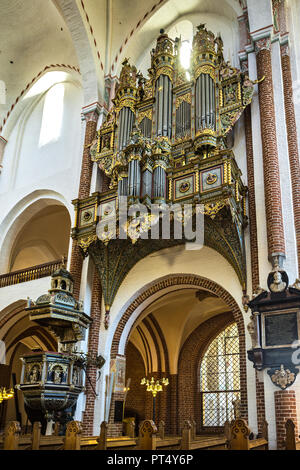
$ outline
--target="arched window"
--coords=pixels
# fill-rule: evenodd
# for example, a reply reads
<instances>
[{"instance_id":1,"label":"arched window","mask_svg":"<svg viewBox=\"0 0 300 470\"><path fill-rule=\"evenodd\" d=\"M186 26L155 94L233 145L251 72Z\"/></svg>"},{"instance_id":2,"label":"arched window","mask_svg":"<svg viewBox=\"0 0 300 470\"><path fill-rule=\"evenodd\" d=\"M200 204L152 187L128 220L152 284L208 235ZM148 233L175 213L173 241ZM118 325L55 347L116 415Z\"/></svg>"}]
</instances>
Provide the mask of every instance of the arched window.
<instances>
[{"instance_id":1,"label":"arched window","mask_svg":"<svg viewBox=\"0 0 300 470\"><path fill-rule=\"evenodd\" d=\"M39 142L39 146L41 147L51 142L57 141L60 136L62 123L63 113L64 89L64 83L60 83L53 86L47 93L45 97L41 129Z\"/></svg>"},{"instance_id":2,"label":"arched window","mask_svg":"<svg viewBox=\"0 0 300 470\"><path fill-rule=\"evenodd\" d=\"M181 39L181 47L179 52L180 56L180 61L183 68L188 71L190 67L190 57L192 48L193 34L193 27L192 23L188 20L182 20L174 25L168 32L169 37L175 40L176 36ZM188 81L190 78L188 75Z\"/></svg>"},{"instance_id":3,"label":"arched window","mask_svg":"<svg viewBox=\"0 0 300 470\"><path fill-rule=\"evenodd\" d=\"M216 427L223 426L226 420L231 421L234 417L234 407L238 405L240 398L240 370L239 339L237 325L234 323L227 327L212 341L208 347L201 363L200 372L200 381L202 420L202 427Z\"/></svg>"}]
</instances>

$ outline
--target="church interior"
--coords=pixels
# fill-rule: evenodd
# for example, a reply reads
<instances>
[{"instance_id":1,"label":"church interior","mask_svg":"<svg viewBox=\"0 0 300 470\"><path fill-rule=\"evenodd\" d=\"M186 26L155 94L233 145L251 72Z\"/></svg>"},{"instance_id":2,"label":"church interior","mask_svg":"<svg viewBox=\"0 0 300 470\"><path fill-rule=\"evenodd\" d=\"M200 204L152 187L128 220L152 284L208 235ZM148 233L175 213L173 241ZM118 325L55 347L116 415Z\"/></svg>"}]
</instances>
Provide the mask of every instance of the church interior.
<instances>
[{"instance_id":1,"label":"church interior","mask_svg":"<svg viewBox=\"0 0 300 470\"><path fill-rule=\"evenodd\" d=\"M45 0L1 0L0 27L0 450L39 450L231 449L300 450L300 93L300 1L294 0Z\"/></svg>"}]
</instances>

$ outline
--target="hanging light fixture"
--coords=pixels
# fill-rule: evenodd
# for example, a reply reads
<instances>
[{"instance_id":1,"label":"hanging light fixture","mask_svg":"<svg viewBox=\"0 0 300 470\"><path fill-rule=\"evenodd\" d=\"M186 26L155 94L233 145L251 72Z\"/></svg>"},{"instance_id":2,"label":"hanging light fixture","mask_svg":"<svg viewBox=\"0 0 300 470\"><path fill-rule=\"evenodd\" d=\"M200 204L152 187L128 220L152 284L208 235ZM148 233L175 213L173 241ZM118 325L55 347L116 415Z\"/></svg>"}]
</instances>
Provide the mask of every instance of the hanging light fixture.
<instances>
[{"instance_id":1,"label":"hanging light fixture","mask_svg":"<svg viewBox=\"0 0 300 470\"><path fill-rule=\"evenodd\" d=\"M157 393L163 390L163 385L166 386L170 383L169 382L168 378L163 378L155 381L155 380L152 376L151 380L144 378L141 381L141 385L146 385L147 388L146 389L147 392L152 392L153 397L156 397Z\"/></svg>"},{"instance_id":2,"label":"hanging light fixture","mask_svg":"<svg viewBox=\"0 0 300 470\"><path fill-rule=\"evenodd\" d=\"M146 390L147 392L151 392L153 397L153 420L155 423L155 401L157 393L162 391L163 390L163 386L168 386L169 382L168 378L164 378L156 380L152 377L151 380L145 379L147 378L142 378L140 385L146 385Z\"/></svg>"},{"instance_id":3,"label":"hanging light fixture","mask_svg":"<svg viewBox=\"0 0 300 470\"><path fill-rule=\"evenodd\" d=\"M0 403L1 403L6 400L10 399L14 397L14 390L13 388L7 389L4 387L0 387Z\"/></svg>"}]
</instances>

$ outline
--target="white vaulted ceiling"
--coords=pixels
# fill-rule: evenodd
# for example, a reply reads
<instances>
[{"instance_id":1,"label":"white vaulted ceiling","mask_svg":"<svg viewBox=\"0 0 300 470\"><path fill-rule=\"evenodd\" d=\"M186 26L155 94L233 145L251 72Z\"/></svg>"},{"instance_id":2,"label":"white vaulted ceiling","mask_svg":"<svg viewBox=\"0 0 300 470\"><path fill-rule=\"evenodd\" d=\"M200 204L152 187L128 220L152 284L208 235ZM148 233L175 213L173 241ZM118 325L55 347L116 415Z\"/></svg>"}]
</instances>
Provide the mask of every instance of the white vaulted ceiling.
<instances>
[{"instance_id":1,"label":"white vaulted ceiling","mask_svg":"<svg viewBox=\"0 0 300 470\"><path fill-rule=\"evenodd\" d=\"M5 105L0 100L0 136L3 119L20 101L26 88L45 68L51 65L66 65L80 70L83 77L83 86L86 86L85 78L95 74L100 92L99 101L103 101L104 87L104 75L110 73L114 75L119 72L120 66L124 57L130 57L131 61L137 63L141 61L142 57L158 35L161 28L168 30L179 20L187 18L194 23L202 19L208 23L208 28L214 25L218 31L223 28L226 36L231 40L230 51L231 55L237 51L232 38L237 36L237 18L242 12L242 0L146 0L1 0L0 31L0 79L5 82L7 93ZM94 63L94 70L86 58L87 54L83 47L84 39L90 50L90 55Z\"/></svg>"},{"instance_id":2,"label":"white vaulted ceiling","mask_svg":"<svg viewBox=\"0 0 300 470\"><path fill-rule=\"evenodd\" d=\"M4 80L6 87L6 104L0 104L0 120L4 117L22 91L44 68L53 64L64 64L79 67L75 51L69 31L65 24L63 19L54 4L51 0L1 0L0 31L0 80Z\"/></svg>"}]
</instances>

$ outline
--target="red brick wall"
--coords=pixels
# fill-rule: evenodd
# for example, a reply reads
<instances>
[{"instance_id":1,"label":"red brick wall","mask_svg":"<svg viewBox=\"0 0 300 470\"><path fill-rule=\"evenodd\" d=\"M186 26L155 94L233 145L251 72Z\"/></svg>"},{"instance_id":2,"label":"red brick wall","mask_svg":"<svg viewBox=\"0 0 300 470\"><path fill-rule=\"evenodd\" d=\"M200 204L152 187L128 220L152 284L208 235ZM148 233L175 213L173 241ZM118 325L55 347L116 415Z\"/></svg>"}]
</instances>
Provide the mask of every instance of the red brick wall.
<instances>
[{"instance_id":1,"label":"red brick wall","mask_svg":"<svg viewBox=\"0 0 300 470\"><path fill-rule=\"evenodd\" d=\"M126 381L131 378L130 389L127 395L125 411L125 417L136 416L136 421L141 421L146 419L145 414L146 388L140 384L142 378L146 376L144 362L140 353L136 347L130 342L129 342L126 349Z\"/></svg>"},{"instance_id":2,"label":"red brick wall","mask_svg":"<svg viewBox=\"0 0 300 470\"><path fill-rule=\"evenodd\" d=\"M95 269L93 279L91 310L91 317L93 321L89 329L88 344L88 352L94 356L98 355L99 336L101 320L101 302L102 292L101 283L97 269ZM95 396L94 391L96 388L96 384L98 369L93 366L88 366L86 373L90 379L86 379L85 388L86 386L86 399L85 410L83 414L83 435L93 435L94 413Z\"/></svg>"},{"instance_id":3,"label":"red brick wall","mask_svg":"<svg viewBox=\"0 0 300 470\"><path fill-rule=\"evenodd\" d=\"M251 110L250 106L247 106L244 113L245 133L246 142L247 162L247 167L248 189L249 189L248 196L249 215L250 231L251 266L252 282L252 291L255 291L259 285L259 266L258 253L257 230L256 210L255 199L254 165L252 130Z\"/></svg>"},{"instance_id":4,"label":"red brick wall","mask_svg":"<svg viewBox=\"0 0 300 470\"><path fill-rule=\"evenodd\" d=\"M293 203L295 227L297 247L298 263L298 272L300 276L300 169L297 134L294 104L293 99L293 90L290 59L287 47L283 46L281 50L282 55L281 59L282 63L282 69L284 93L285 113L287 133L290 168L292 188Z\"/></svg>"},{"instance_id":5,"label":"red brick wall","mask_svg":"<svg viewBox=\"0 0 300 470\"><path fill-rule=\"evenodd\" d=\"M86 123L85 138L83 155L82 159L82 163L80 181L79 191L78 198L81 199L89 197L90 193L91 176L92 176L93 163L90 156L90 146L96 136L97 119L98 115L94 111L86 117Z\"/></svg>"},{"instance_id":6,"label":"red brick wall","mask_svg":"<svg viewBox=\"0 0 300 470\"><path fill-rule=\"evenodd\" d=\"M294 390L279 390L274 393L275 399L276 430L277 436L277 449L283 449L285 446L285 424L287 419L292 419L295 425L295 435L298 436L297 412L296 401L296 395Z\"/></svg>"},{"instance_id":7,"label":"red brick wall","mask_svg":"<svg viewBox=\"0 0 300 470\"><path fill-rule=\"evenodd\" d=\"M83 253L81 249L78 245L75 239L72 243L72 248L70 266L70 272L73 278L74 282L73 292L74 296L78 301L79 299L80 289L83 260Z\"/></svg>"},{"instance_id":8,"label":"red brick wall","mask_svg":"<svg viewBox=\"0 0 300 470\"><path fill-rule=\"evenodd\" d=\"M224 313L208 320L200 325L188 338L185 342L181 350L178 365L178 430L180 434L185 420L195 420L197 424L197 430L199 431L201 427L201 407L199 389L199 369L200 363L208 345L214 337L228 325L233 322L233 315L230 313Z\"/></svg>"},{"instance_id":9,"label":"red brick wall","mask_svg":"<svg viewBox=\"0 0 300 470\"><path fill-rule=\"evenodd\" d=\"M262 432L262 425L265 420L265 398L264 387L264 383L259 381L258 378L258 373L256 370L256 396L257 410L257 414L258 432Z\"/></svg>"},{"instance_id":10,"label":"red brick wall","mask_svg":"<svg viewBox=\"0 0 300 470\"><path fill-rule=\"evenodd\" d=\"M277 253L285 254L285 247L280 183L278 153L277 144L275 114L272 73L270 42L269 38L256 42L257 60L257 74L259 79L265 77L263 81L259 84L259 98L263 155L265 198L267 228L268 246L269 257Z\"/></svg>"},{"instance_id":11,"label":"red brick wall","mask_svg":"<svg viewBox=\"0 0 300 470\"><path fill-rule=\"evenodd\" d=\"M178 375L176 374L171 374L169 377L169 398L168 407L169 421L168 430L171 435L177 435L178 433Z\"/></svg>"},{"instance_id":12,"label":"red brick wall","mask_svg":"<svg viewBox=\"0 0 300 470\"><path fill-rule=\"evenodd\" d=\"M80 179L78 195L78 199L90 197L90 188L93 164L90 157L90 146L96 136L96 130L98 114L96 112L92 112L86 115L86 124L84 148L83 153ZM82 252L75 240L73 240L70 267L70 272L74 279L74 294L75 298L79 298L83 256Z\"/></svg>"},{"instance_id":13,"label":"red brick wall","mask_svg":"<svg viewBox=\"0 0 300 470\"><path fill-rule=\"evenodd\" d=\"M108 423L108 436L111 437L115 437L120 436L122 435L123 425L121 422L115 423L114 421L115 401L123 401L124 399L124 393L122 392L117 392L119 393L114 393L112 394L110 411Z\"/></svg>"}]
</instances>

